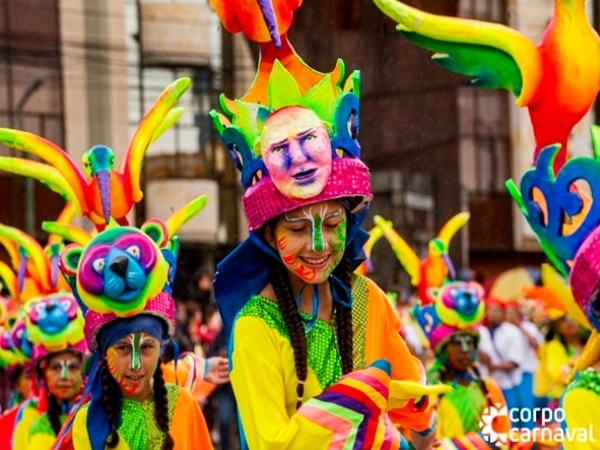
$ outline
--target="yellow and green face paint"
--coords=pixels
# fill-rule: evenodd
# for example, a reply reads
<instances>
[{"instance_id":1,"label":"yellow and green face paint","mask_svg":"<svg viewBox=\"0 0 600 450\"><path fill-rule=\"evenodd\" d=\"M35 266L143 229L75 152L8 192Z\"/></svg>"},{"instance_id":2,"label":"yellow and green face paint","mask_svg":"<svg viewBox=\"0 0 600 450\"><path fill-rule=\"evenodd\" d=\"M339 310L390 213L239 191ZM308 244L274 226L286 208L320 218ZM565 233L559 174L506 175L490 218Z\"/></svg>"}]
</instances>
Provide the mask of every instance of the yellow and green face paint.
<instances>
[{"instance_id":1,"label":"yellow and green face paint","mask_svg":"<svg viewBox=\"0 0 600 450\"><path fill-rule=\"evenodd\" d=\"M346 241L346 219L344 209L334 200L308 206L284 215L282 219L275 228L275 236L277 249L284 263L289 270L305 282L313 284L325 281L340 262L344 252Z\"/></svg>"},{"instance_id":2,"label":"yellow and green face paint","mask_svg":"<svg viewBox=\"0 0 600 450\"><path fill-rule=\"evenodd\" d=\"M67 352L51 357L45 370L45 381L49 392L60 400L70 400L76 396L80 391L82 384L82 371L80 358L74 354Z\"/></svg>"},{"instance_id":3,"label":"yellow and green face paint","mask_svg":"<svg viewBox=\"0 0 600 450\"><path fill-rule=\"evenodd\" d=\"M158 340L153 337L142 332L128 334L108 349L106 355L106 359L109 371L120 387L124 396L130 398L135 398L140 397L150 392L151 380L158 364L160 352L160 344Z\"/></svg>"}]
</instances>

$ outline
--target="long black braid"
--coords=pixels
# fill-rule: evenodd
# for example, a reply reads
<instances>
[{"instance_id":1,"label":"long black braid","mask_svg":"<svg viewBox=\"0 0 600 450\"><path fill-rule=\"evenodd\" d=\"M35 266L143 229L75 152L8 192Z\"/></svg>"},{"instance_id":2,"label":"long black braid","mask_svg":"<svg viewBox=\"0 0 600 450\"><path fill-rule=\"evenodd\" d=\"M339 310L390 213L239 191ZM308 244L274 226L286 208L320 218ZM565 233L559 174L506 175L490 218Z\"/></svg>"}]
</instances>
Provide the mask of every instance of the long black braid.
<instances>
[{"instance_id":1,"label":"long black braid","mask_svg":"<svg viewBox=\"0 0 600 450\"><path fill-rule=\"evenodd\" d=\"M298 379L297 392L298 397L297 408L301 406L304 395L304 385L308 374L307 355L307 342L304 328L293 293L288 272L284 265L278 262L272 262L269 267L270 278L287 328L290 334L290 339L293 351L297 378ZM339 350L342 361L342 368L344 374L353 371L353 337L352 314L351 308L344 307L335 303L334 307L335 323ZM351 286L352 273L348 257L344 256L343 260L333 272L349 287Z\"/></svg>"},{"instance_id":2,"label":"long black braid","mask_svg":"<svg viewBox=\"0 0 600 450\"><path fill-rule=\"evenodd\" d=\"M62 409L61 405L59 401L55 396L48 392L48 405L47 412L48 418L55 435L56 436L58 435L62 427L62 424L60 418L62 413Z\"/></svg>"},{"instance_id":3,"label":"long black braid","mask_svg":"<svg viewBox=\"0 0 600 450\"><path fill-rule=\"evenodd\" d=\"M169 431L170 426L168 412L168 397L162 372L161 366L159 363L153 377L154 383L153 389L155 416L156 421L159 427L165 434L165 439L163 443L163 450L172 450L174 446L174 441Z\"/></svg>"},{"instance_id":4,"label":"long black braid","mask_svg":"<svg viewBox=\"0 0 600 450\"><path fill-rule=\"evenodd\" d=\"M298 379L297 392L298 399L297 408L301 406L304 395L304 383L306 382L308 369L307 362L307 342L303 326L292 290L287 270L281 263L273 262L269 268L270 279L278 301L286 325L290 335L290 339L293 351L297 378Z\"/></svg>"},{"instance_id":5,"label":"long black braid","mask_svg":"<svg viewBox=\"0 0 600 450\"><path fill-rule=\"evenodd\" d=\"M336 329L338 340L338 346L342 362L342 369L344 374L354 371L353 344L353 330L352 311L351 307L345 307L336 302L334 304L334 311L336 322ZM333 274L337 277L351 290L353 272L351 268L350 259L345 253L343 259L334 270Z\"/></svg>"}]
</instances>

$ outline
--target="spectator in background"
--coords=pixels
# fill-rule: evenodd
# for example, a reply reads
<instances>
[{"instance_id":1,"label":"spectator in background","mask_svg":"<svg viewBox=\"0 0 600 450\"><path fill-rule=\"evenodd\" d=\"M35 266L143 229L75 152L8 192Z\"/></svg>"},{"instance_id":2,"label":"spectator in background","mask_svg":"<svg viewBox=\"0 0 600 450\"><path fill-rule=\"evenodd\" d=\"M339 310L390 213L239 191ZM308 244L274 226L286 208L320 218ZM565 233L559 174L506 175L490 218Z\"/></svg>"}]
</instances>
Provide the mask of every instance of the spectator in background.
<instances>
[{"instance_id":1,"label":"spectator in background","mask_svg":"<svg viewBox=\"0 0 600 450\"><path fill-rule=\"evenodd\" d=\"M237 435L237 406L231 383L218 385L212 396L216 402L216 419L220 440L220 450L234 450L232 439ZM221 328L209 346L208 353L208 357L223 357L227 359L228 355L226 337L224 330Z\"/></svg>"},{"instance_id":2,"label":"spectator in background","mask_svg":"<svg viewBox=\"0 0 600 450\"><path fill-rule=\"evenodd\" d=\"M521 361L522 361L521 367L522 375L521 382L518 386L519 396L521 403L521 407L527 408L532 411L535 406L535 398L533 392L533 377L539 365L538 350L544 341L543 335L536 325L523 316L520 302L515 301L506 303L505 312L505 318L507 322L513 324L521 331L520 340L517 349L522 351ZM534 420L531 420L521 425L531 430L536 424Z\"/></svg>"},{"instance_id":3,"label":"spectator in background","mask_svg":"<svg viewBox=\"0 0 600 450\"><path fill-rule=\"evenodd\" d=\"M189 287L187 297L186 299L196 302L201 309L203 314L214 305L213 278L212 273L206 269L199 269L192 278L192 282Z\"/></svg>"},{"instance_id":4,"label":"spectator in background","mask_svg":"<svg viewBox=\"0 0 600 450\"><path fill-rule=\"evenodd\" d=\"M548 405L553 408L558 407L558 403L566 385L568 377L572 370L576 359L580 356L587 340L588 334L584 329L567 314L563 314L554 318L550 331L546 334L545 341L542 352L540 371L546 376L550 383L550 387L548 395Z\"/></svg>"},{"instance_id":5,"label":"spectator in background","mask_svg":"<svg viewBox=\"0 0 600 450\"><path fill-rule=\"evenodd\" d=\"M505 302L495 299L486 299L486 314L485 325L479 328L480 337L479 354L480 360L483 364L482 373L484 377L489 374L496 382L501 389L509 409L521 407L521 401L519 397L518 387L522 380L523 354L514 351L522 344L522 331L514 325L505 321ZM519 427L521 424L512 424Z\"/></svg>"}]
</instances>

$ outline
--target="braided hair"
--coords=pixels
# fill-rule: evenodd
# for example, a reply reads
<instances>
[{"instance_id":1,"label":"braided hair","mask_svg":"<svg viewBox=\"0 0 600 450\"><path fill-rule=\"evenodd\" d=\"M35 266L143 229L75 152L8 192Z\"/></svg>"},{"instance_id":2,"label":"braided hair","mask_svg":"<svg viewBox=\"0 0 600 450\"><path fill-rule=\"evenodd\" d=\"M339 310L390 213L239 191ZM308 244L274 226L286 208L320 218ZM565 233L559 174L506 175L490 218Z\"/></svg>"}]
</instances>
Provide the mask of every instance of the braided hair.
<instances>
[{"instance_id":1,"label":"braided hair","mask_svg":"<svg viewBox=\"0 0 600 450\"><path fill-rule=\"evenodd\" d=\"M153 394L155 419L158 426L165 434L162 450L172 450L174 447L174 441L169 432L168 399L167 392L160 363L153 375ZM101 375L103 390L102 402L107 414L110 433L105 444L109 448L114 448L118 445L120 438L117 428L119 413L117 404L114 400L116 397L110 394L120 389L115 379L111 376L105 361L103 361L102 375Z\"/></svg>"},{"instance_id":2,"label":"braided hair","mask_svg":"<svg viewBox=\"0 0 600 450\"><path fill-rule=\"evenodd\" d=\"M285 266L279 262L273 261L269 267L269 274L285 323L290 335L290 339L294 355L296 373L298 381L297 390L298 397L297 408L301 406L304 395L304 385L306 381L308 372L307 355L307 342L304 328L293 293L288 272ZM339 352L342 360L342 368L344 374L353 371L353 338L352 315L351 309L334 303L334 313ZM333 272L350 288L352 276L349 259L345 254L343 259Z\"/></svg>"},{"instance_id":3,"label":"braided hair","mask_svg":"<svg viewBox=\"0 0 600 450\"><path fill-rule=\"evenodd\" d=\"M61 405L59 401L55 396L48 392L48 402L47 415L53 431L56 436L58 435L62 427L62 424L60 418L62 411Z\"/></svg>"},{"instance_id":4,"label":"braided hair","mask_svg":"<svg viewBox=\"0 0 600 450\"><path fill-rule=\"evenodd\" d=\"M165 441L164 439L162 450L172 450L174 447L174 441L169 431L168 400L167 391L163 377L161 365L159 363L153 375L154 386L153 387L155 419L161 431L165 432Z\"/></svg>"}]
</instances>

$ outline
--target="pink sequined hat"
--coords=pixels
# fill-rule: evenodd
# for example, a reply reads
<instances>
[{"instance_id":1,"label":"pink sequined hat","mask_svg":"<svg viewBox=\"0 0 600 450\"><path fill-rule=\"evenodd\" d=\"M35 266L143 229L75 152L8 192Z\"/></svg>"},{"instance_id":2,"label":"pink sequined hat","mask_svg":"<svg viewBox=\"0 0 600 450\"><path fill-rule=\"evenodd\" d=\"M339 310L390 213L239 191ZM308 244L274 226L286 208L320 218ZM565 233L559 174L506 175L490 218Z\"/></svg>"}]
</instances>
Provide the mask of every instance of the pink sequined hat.
<instances>
[{"instance_id":1,"label":"pink sequined hat","mask_svg":"<svg viewBox=\"0 0 600 450\"><path fill-rule=\"evenodd\" d=\"M600 228L596 228L584 241L578 250L573 262L570 273L570 285L575 299L577 303L590 320L597 323L594 319L600 312L600 304L592 305L592 303L598 295L598 289L600 285Z\"/></svg>"},{"instance_id":2,"label":"pink sequined hat","mask_svg":"<svg viewBox=\"0 0 600 450\"><path fill-rule=\"evenodd\" d=\"M169 336L174 336L176 326L175 319L176 307L173 298L165 292L161 292L146 303L146 308L140 313L154 316L164 321L167 326ZM85 315L85 326L84 328L86 341L89 349L94 352L98 349L98 334L104 326L120 318L120 317L112 313L106 314L102 314L88 309Z\"/></svg>"},{"instance_id":3,"label":"pink sequined hat","mask_svg":"<svg viewBox=\"0 0 600 450\"><path fill-rule=\"evenodd\" d=\"M358 159L344 159L340 158L332 161L331 172L323 190L316 196L305 199L289 197L277 189L270 178L264 178L246 191L242 201L247 216L251 231L260 228L270 219L308 204L326 200L345 198L358 198L356 204L352 206L352 210L360 210L366 203L372 199L369 169Z\"/></svg>"}]
</instances>

